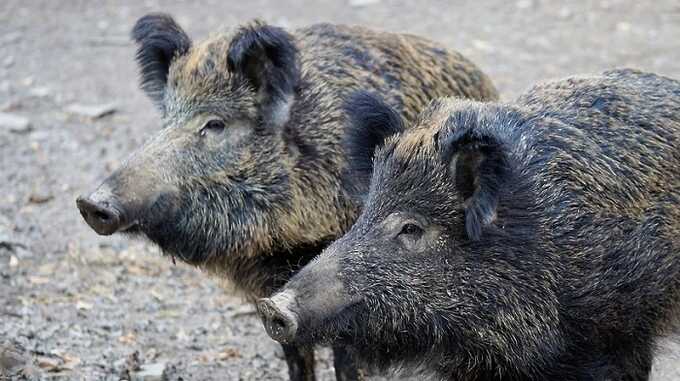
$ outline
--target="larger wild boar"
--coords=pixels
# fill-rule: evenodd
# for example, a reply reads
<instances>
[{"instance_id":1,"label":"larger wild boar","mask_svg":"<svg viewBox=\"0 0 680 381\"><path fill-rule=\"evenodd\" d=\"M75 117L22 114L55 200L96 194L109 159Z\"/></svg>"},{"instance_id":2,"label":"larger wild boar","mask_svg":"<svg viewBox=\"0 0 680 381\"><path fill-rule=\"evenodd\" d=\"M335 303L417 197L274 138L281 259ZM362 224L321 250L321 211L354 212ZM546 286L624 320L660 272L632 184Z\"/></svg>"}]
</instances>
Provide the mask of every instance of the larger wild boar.
<instances>
[{"instance_id":1,"label":"larger wild boar","mask_svg":"<svg viewBox=\"0 0 680 381\"><path fill-rule=\"evenodd\" d=\"M420 366L448 380L647 380L651 368L655 339L668 332L680 302L680 81L627 69L588 77L576 77L535 86L511 104L482 103L449 99L433 102L409 129L403 131L398 115L370 95L360 94L353 98L351 111L357 131L351 143L358 180L368 178L378 128L387 137L376 154L365 206L354 227L296 275L280 292L258 304L271 337L286 343L332 342L337 335L352 342L361 359L376 366ZM372 137L360 136L370 129Z\"/></svg>"},{"instance_id":2,"label":"larger wild boar","mask_svg":"<svg viewBox=\"0 0 680 381\"><path fill-rule=\"evenodd\" d=\"M334 239L343 234L357 216L358 207L349 197L340 177L346 162L340 142L345 136L346 119L342 107L346 94L359 88L380 92L409 121L433 98L448 95L481 100L495 99L496 91L486 76L464 57L415 36L373 32L362 28L320 24L290 32L258 22L237 29L232 35L218 34L196 45L168 15L154 14L140 18L131 34L139 47L137 56L144 89L161 111L164 128L129 158L122 168L111 175L95 192L78 200L78 206L87 223L98 233L105 235L121 232L149 237L167 254L229 279L250 300L269 295ZM313 379L313 350L283 346L293 379ZM339 377L356 377L352 370L342 366L342 353L335 353Z\"/></svg>"}]
</instances>

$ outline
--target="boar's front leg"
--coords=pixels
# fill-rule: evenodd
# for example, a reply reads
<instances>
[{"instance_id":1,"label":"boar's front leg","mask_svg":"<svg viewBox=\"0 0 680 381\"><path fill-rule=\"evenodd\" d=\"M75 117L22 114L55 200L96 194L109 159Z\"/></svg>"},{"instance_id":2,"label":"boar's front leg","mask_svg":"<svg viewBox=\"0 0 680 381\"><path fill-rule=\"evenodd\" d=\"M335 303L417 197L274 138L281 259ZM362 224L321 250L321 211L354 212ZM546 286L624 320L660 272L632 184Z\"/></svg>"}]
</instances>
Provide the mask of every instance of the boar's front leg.
<instances>
[{"instance_id":1,"label":"boar's front leg","mask_svg":"<svg viewBox=\"0 0 680 381\"><path fill-rule=\"evenodd\" d=\"M336 381L360 381L364 380L363 374L358 368L353 355L345 346L334 346L333 349L334 362Z\"/></svg>"},{"instance_id":2,"label":"boar's front leg","mask_svg":"<svg viewBox=\"0 0 680 381\"><path fill-rule=\"evenodd\" d=\"M314 364L314 352L313 348L302 348L287 344L282 344L282 346L288 367L291 381L315 381Z\"/></svg>"}]
</instances>

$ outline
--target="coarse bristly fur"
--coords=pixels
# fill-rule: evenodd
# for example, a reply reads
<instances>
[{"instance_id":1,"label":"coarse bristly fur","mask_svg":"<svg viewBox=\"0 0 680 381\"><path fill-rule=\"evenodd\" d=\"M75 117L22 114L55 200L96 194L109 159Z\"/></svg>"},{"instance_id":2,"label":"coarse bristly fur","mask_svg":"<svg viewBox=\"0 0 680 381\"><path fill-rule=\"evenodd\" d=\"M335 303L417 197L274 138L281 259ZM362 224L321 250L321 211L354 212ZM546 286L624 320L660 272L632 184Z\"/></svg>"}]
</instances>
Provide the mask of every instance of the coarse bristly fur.
<instances>
[{"instance_id":1,"label":"coarse bristly fur","mask_svg":"<svg viewBox=\"0 0 680 381\"><path fill-rule=\"evenodd\" d=\"M348 340L366 363L385 369L392 367L419 368L432 372L441 380L648 380L657 338L669 333L680 303L680 82L658 75L625 69L539 84L510 104L486 103L446 99L433 102L409 128L383 127L383 131L399 131L377 143L373 137L350 141L350 150L379 147L374 158L359 157L375 166L364 207L355 225L294 277L275 295L295 295L289 307L297 320L295 343ZM333 287L332 283L318 284L318 279L339 279L342 285L330 302L325 300L326 315L320 321L309 301L314 289ZM376 115L388 115L390 110L359 110L370 123ZM362 120L361 113L350 119Z\"/></svg>"},{"instance_id":2,"label":"coarse bristly fur","mask_svg":"<svg viewBox=\"0 0 680 381\"><path fill-rule=\"evenodd\" d=\"M141 68L142 86L161 107L165 128L134 155L108 182L121 197L144 184L163 190L150 201L135 208L137 224L128 232L145 234L169 254L231 279L249 299L268 295L331 240L342 234L355 218L358 209L339 178L345 164L341 143L347 123L342 107L345 96L360 87L381 94L408 121L434 97L450 95L481 100L496 99L497 93L485 75L458 53L446 51L425 40L412 36L369 31L363 28L320 24L290 32L258 21L227 35L217 34L195 45L168 15L154 14L141 18L132 33L139 46L137 57ZM198 137L206 119L220 118L226 125L224 132Z\"/></svg>"},{"instance_id":3,"label":"coarse bristly fur","mask_svg":"<svg viewBox=\"0 0 680 381\"><path fill-rule=\"evenodd\" d=\"M131 34L137 45L142 87L161 111L163 128L101 186L98 195L109 195L100 205L113 205L125 234L147 237L161 247L165 253L229 280L249 301L269 295L351 225L360 210L341 178L347 162L341 144L348 124L342 106L347 95L358 88L380 94L408 122L432 99L447 95L478 100L497 100L497 92L488 77L462 55L415 36L372 31L365 28L323 24L288 30L257 21L237 28L233 33L219 33L194 44L169 15L151 14L139 19Z\"/></svg>"}]
</instances>

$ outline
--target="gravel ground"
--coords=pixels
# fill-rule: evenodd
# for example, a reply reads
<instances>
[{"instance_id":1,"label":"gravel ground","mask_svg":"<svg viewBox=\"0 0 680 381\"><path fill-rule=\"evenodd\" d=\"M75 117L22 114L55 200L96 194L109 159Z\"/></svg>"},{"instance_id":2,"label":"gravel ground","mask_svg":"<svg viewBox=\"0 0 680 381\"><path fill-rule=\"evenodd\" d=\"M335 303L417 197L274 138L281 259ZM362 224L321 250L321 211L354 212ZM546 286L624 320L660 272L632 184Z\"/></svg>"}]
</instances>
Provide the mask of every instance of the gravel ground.
<instances>
[{"instance_id":1,"label":"gravel ground","mask_svg":"<svg viewBox=\"0 0 680 381\"><path fill-rule=\"evenodd\" d=\"M125 156L159 128L159 116L137 86L134 48L127 37L134 21L145 13L159 10L172 13L196 40L219 28L233 26L257 17L292 28L322 21L353 24L426 36L464 53L488 72L507 100L537 81L579 73L590 73L627 65L680 78L680 4L675 0L638 1L628 0L551 2L526 0L510 1L437 1L208 1L198 4L150 1L55 1L3 0L0 5L0 112L21 116L0 126L0 371L14 351L31 353L33 364L24 371L35 378L76 380L159 379L161 371L165 380L285 380L286 370L279 347L266 336L252 308L224 290L217 281L192 268L160 258L156 249L140 241L99 237L87 228L76 210L74 200L118 166ZM655 380L680 380L680 346L668 341L658 357L654 372ZM113 105L116 112L99 117L83 115L74 106ZM333 380L326 350L317 369L320 380Z\"/></svg>"}]
</instances>

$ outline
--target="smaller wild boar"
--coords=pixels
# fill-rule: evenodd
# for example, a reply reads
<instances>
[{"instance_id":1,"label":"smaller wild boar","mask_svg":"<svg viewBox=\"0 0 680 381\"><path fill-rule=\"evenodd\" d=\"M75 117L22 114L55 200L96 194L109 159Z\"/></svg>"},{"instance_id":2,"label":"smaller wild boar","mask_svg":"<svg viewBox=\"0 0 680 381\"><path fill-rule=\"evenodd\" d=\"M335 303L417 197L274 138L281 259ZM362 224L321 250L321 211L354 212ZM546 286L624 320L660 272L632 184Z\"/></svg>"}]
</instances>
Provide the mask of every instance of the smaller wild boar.
<instances>
[{"instance_id":1,"label":"smaller wild boar","mask_svg":"<svg viewBox=\"0 0 680 381\"><path fill-rule=\"evenodd\" d=\"M648 380L656 339L673 329L672 316L680 303L680 81L632 70L616 70L596 76L572 78L536 86L509 105L445 99L431 103L410 129L404 130L398 114L367 92L354 96L348 108L354 122L354 138L348 142L360 196L367 194L364 209L351 230L292 278L277 294L257 304L270 336L282 342L309 343L349 339L362 360L380 368L411 366L433 372L441 380Z\"/></svg>"},{"instance_id":2,"label":"smaller wild boar","mask_svg":"<svg viewBox=\"0 0 680 381\"><path fill-rule=\"evenodd\" d=\"M498 94L489 78L463 55L416 36L373 31L366 28L323 24L287 30L258 21L236 28L230 33L217 33L203 41L192 41L177 23L167 14L148 14L137 21L131 34L138 46L137 56L142 87L161 112L163 127L95 190L78 198L77 205L85 221L100 235L120 233L147 238L158 245L166 254L230 281L249 302L270 295L329 243L342 235L358 215L359 205L353 201L341 178L347 161L342 146L348 122L342 106L347 95L359 88L381 93L406 120L412 120L432 99L447 95L478 100L495 100ZM284 349L292 381L314 380L314 350L285 345ZM334 348L334 362L338 381L361 378L342 346Z\"/></svg>"}]
</instances>

